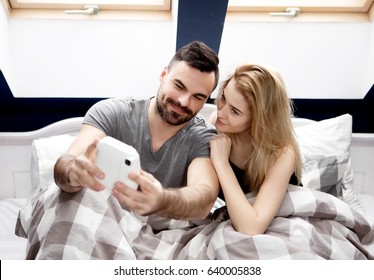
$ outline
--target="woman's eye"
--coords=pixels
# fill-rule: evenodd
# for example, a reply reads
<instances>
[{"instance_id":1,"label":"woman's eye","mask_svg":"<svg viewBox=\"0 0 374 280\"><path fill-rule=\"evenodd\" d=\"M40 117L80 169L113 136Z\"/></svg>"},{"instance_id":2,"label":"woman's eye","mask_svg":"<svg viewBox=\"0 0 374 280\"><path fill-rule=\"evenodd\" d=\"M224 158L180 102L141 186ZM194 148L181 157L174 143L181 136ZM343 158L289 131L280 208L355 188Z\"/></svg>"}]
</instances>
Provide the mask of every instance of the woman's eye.
<instances>
[{"instance_id":1,"label":"woman's eye","mask_svg":"<svg viewBox=\"0 0 374 280\"><path fill-rule=\"evenodd\" d=\"M237 115L239 115L239 112L237 110L233 109L231 110L232 114Z\"/></svg>"}]
</instances>

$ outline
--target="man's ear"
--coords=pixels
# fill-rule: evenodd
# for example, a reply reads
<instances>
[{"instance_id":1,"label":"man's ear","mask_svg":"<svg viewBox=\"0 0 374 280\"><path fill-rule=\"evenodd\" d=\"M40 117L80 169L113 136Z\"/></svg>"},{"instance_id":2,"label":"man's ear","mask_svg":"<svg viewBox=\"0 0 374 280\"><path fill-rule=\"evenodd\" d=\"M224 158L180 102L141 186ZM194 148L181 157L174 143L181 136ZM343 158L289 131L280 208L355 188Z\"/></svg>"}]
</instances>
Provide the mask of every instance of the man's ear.
<instances>
[{"instance_id":1,"label":"man's ear","mask_svg":"<svg viewBox=\"0 0 374 280\"><path fill-rule=\"evenodd\" d=\"M169 68L165 67L162 72L160 76L160 81L164 79L167 74L168 70L168 69Z\"/></svg>"}]
</instances>

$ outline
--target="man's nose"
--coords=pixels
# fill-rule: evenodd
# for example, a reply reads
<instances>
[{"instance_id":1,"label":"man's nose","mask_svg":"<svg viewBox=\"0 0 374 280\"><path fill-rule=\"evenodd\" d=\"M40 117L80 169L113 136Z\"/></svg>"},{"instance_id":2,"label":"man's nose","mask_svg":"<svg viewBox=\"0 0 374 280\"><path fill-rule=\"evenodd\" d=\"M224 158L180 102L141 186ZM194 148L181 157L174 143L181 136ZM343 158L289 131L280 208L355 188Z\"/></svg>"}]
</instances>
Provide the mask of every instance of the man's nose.
<instances>
[{"instance_id":1,"label":"man's nose","mask_svg":"<svg viewBox=\"0 0 374 280\"><path fill-rule=\"evenodd\" d=\"M179 103L180 101L181 106L186 107L188 107L190 97L186 95L181 95L178 99Z\"/></svg>"}]
</instances>

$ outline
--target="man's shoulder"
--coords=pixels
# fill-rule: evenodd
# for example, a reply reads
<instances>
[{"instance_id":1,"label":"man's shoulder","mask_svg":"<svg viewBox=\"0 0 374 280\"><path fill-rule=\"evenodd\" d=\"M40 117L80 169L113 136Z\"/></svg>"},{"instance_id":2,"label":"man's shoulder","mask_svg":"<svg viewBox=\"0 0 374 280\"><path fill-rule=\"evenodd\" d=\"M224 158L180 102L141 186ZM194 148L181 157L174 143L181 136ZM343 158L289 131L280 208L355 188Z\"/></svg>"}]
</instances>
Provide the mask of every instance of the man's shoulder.
<instances>
[{"instance_id":1,"label":"man's shoulder","mask_svg":"<svg viewBox=\"0 0 374 280\"><path fill-rule=\"evenodd\" d=\"M103 108L109 108L111 107L117 110L119 110L118 109L127 111L128 110L132 110L136 108L140 108L142 109L147 104L148 100L146 99L139 99L128 97L111 97L113 98L109 98L99 101L96 105L96 107Z\"/></svg>"},{"instance_id":2,"label":"man's shoulder","mask_svg":"<svg viewBox=\"0 0 374 280\"><path fill-rule=\"evenodd\" d=\"M206 135L213 134L217 134L217 132L214 126L201 116L197 115L192 119L187 127L188 128L187 130L189 134L194 134L201 135L208 134Z\"/></svg>"},{"instance_id":3,"label":"man's shoulder","mask_svg":"<svg viewBox=\"0 0 374 280\"><path fill-rule=\"evenodd\" d=\"M107 103L124 104L147 104L145 103L149 100L147 99L138 99L131 97L111 97L113 98L108 98L101 101L102 102Z\"/></svg>"}]
</instances>

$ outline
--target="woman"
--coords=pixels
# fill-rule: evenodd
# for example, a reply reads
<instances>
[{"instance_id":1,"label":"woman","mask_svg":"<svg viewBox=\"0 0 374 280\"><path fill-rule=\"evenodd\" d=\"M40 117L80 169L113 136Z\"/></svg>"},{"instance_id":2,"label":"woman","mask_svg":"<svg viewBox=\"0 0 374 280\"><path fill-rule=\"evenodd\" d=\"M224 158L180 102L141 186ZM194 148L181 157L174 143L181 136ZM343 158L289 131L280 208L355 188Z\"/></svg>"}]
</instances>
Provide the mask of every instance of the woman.
<instances>
[{"instance_id":1,"label":"woman","mask_svg":"<svg viewBox=\"0 0 374 280\"><path fill-rule=\"evenodd\" d=\"M236 231L250 235L254 235L264 233L276 214L282 202L289 183L298 184L300 180L301 165L300 154L294 134L291 121L292 111L292 104L287 95L283 81L277 73L259 65L242 65L222 83L216 102L217 108L209 120L215 125L220 134L210 142L211 152L211 159L219 178L222 191L221 196L225 201L232 224ZM253 206L249 203L245 195L249 192L257 193Z\"/></svg>"}]
</instances>

